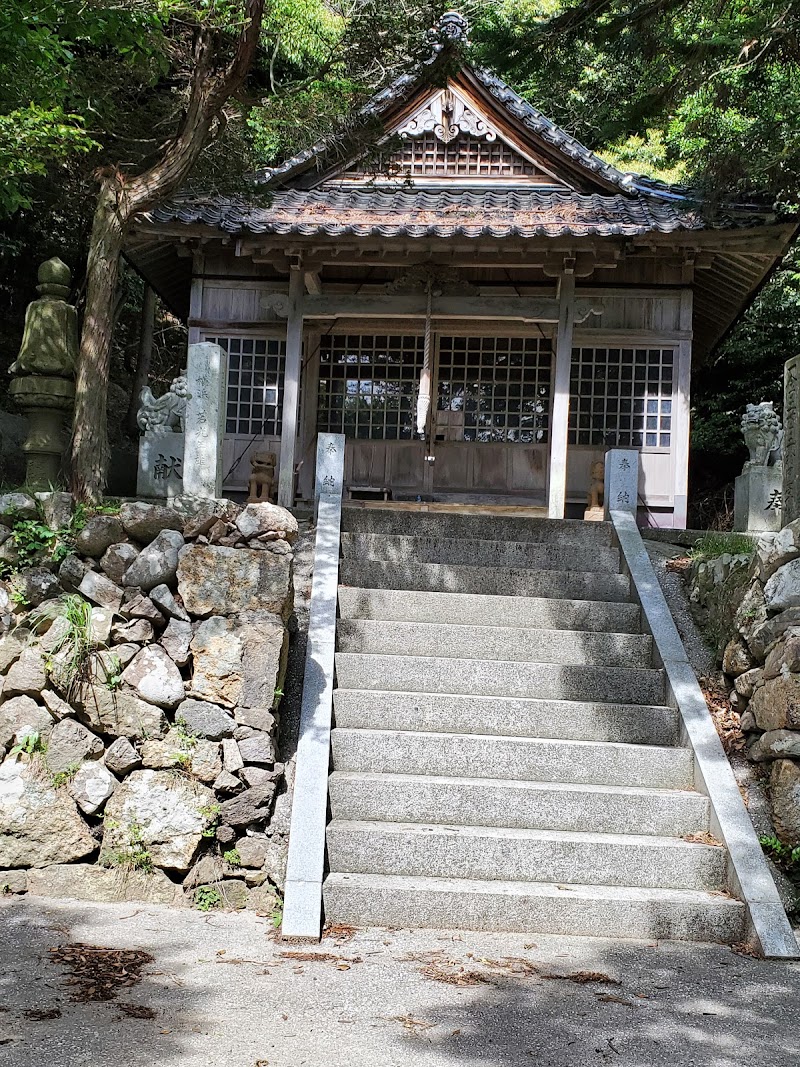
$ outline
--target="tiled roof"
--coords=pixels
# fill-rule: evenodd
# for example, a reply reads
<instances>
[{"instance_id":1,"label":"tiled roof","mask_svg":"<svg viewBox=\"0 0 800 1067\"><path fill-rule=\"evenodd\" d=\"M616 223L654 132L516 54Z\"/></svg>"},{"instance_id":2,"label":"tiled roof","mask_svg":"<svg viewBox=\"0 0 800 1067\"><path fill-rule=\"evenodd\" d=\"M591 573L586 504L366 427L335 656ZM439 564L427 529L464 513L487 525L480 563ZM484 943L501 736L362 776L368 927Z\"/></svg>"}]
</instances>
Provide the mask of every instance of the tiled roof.
<instances>
[{"instance_id":1,"label":"tiled roof","mask_svg":"<svg viewBox=\"0 0 800 1067\"><path fill-rule=\"evenodd\" d=\"M232 234L242 233L310 236L453 237L541 237L611 235L633 236L654 232L702 229L706 226L700 214L685 202L665 202L646 195L585 195L517 189L490 190L457 188L408 190L350 189L285 190L276 192L269 207L256 207L242 200L234 201L221 198L178 198L151 211L145 218L156 223L202 223Z\"/></svg>"},{"instance_id":2,"label":"tiled roof","mask_svg":"<svg viewBox=\"0 0 800 1067\"><path fill-rule=\"evenodd\" d=\"M639 191L672 199L680 199L683 191L632 172L623 172L606 162L546 117L492 72L484 68L470 66L463 68L472 74L505 109L516 122L520 122L591 172L629 193ZM411 97L418 88L426 67L432 63L430 59L413 72L404 74L368 101L359 113L363 121L380 117L391 107ZM317 157L321 157L336 143L334 137L323 139L273 168L263 168L254 175L257 182L267 184L284 180Z\"/></svg>"}]
</instances>

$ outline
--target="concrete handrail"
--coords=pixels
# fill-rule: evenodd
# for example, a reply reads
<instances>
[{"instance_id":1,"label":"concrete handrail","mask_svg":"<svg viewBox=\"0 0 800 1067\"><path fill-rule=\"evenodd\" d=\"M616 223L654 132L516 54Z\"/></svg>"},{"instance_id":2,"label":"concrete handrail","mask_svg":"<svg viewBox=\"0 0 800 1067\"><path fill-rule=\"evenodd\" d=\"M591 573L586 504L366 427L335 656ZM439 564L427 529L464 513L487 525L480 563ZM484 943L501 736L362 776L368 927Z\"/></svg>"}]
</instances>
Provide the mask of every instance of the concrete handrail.
<instances>
[{"instance_id":1,"label":"concrete handrail","mask_svg":"<svg viewBox=\"0 0 800 1067\"><path fill-rule=\"evenodd\" d=\"M281 936L294 940L319 940L321 930L331 724L345 438L341 434L319 434L317 450L316 487L317 519L313 576L298 746L297 750Z\"/></svg>"},{"instance_id":2,"label":"concrete handrail","mask_svg":"<svg viewBox=\"0 0 800 1067\"><path fill-rule=\"evenodd\" d=\"M800 951L707 705L649 558L632 511L612 509L609 513L620 547L625 568L630 578L632 590L641 607L643 623L653 638L655 652L665 673L668 702L679 711L682 725L682 742L694 752L695 788L710 799L711 831L726 847L728 854L728 890L746 905L749 927L748 934L766 958L800 958Z\"/></svg>"}]
</instances>

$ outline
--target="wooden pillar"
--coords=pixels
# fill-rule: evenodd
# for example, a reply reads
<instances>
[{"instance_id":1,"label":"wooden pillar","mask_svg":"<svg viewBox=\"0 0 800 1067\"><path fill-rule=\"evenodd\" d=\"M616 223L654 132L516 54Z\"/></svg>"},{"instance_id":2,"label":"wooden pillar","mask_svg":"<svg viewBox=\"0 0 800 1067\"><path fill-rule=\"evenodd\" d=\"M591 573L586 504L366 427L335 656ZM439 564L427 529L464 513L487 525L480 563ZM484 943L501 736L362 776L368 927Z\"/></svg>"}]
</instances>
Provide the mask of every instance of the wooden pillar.
<instances>
[{"instance_id":1,"label":"wooden pillar","mask_svg":"<svg viewBox=\"0 0 800 1067\"><path fill-rule=\"evenodd\" d=\"M559 315L556 342L552 413L550 431L548 518L563 518L565 514L570 383L575 294L575 277L573 273L565 271L560 275L558 292L559 300Z\"/></svg>"},{"instance_id":2,"label":"wooden pillar","mask_svg":"<svg viewBox=\"0 0 800 1067\"><path fill-rule=\"evenodd\" d=\"M676 385L673 391L672 442L675 468L674 483L674 496L672 528L685 529L687 521L689 450L690 438L690 393L692 340L685 337L679 343L677 354ZM680 328L683 333L692 330L693 293L689 288L681 292L680 313Z\"/></svg>"},{"instance_id":3,"label":"wooden pillar","mask_svg":"<svg viewBox=\"0 0 800 1067\"><path fill-rule=\"evenodd\" d=\"M277 503L285 507L291 507L294 502L294 474L299 406L299 391L302 355L304 278L301 264L291 266L289 285L289 309L287 321L286 355L285 360L282 417L282 424Z\"/></svg>"}]
</instances>

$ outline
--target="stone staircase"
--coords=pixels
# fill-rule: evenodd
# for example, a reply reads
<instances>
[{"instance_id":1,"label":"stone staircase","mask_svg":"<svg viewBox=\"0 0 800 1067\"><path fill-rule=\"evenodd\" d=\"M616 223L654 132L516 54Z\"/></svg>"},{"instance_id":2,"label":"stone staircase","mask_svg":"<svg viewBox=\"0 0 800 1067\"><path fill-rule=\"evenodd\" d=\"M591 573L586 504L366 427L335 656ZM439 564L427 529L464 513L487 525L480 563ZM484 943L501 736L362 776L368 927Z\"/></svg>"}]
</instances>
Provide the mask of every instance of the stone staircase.
<instances>
[{"instance_id":1,"label":"stone staircase","mask_svg":"<svg viewBox=\"0 0 800 1067\"><path fill-rule=\"evenodd\" d=\"M327 842L329 869L323 891L326 919L358 925L432 927L734 942L744 935L745 907L726 893L727 852L709 837L709 801L693 789L693 756L679 741L678 712L665 704L664 676L654 663L651 637L643 632L608 524L346 508L343 514L330 808Z\"/></svg>"}]
</instances>

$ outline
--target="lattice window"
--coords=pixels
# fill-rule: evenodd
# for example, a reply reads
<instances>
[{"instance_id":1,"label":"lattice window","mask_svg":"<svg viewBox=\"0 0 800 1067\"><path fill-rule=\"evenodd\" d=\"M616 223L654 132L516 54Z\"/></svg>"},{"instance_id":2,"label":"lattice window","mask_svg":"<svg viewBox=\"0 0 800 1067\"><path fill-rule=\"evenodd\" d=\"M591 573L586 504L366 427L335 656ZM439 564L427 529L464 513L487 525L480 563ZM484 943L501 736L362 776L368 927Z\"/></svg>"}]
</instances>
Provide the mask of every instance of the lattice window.
<instances>
[{"instance_id":1,"label":"lattice window","mask_svg":"<svg viewBox=\"0 0 800 1067\"><path fill-rule=\"evenodd\" d=\"M285 341L277 338L205 337L207 341L217 344L228 354L226 432L233 434L268 436L281 436L285 351Z\"/></svg>"},{"instance_id":2,"label":"lattice window","mask_svg":"<svg viewBox=\"0 0 800 1067\"><path fill-rule=\"evenodd\" d=\"M672 439L671 429L675 351L670 348L581 348L574 348L572 355L569 440L572 444L597 446L608 445L654 448L670 448Z\"/></svg>"},{"instance_id":3,"label":"lattice window","mask_svg":"<svg viewBox=\"0 0 800 1067\"><path fill-rule=\"evenodd\" d=\"M549 339L526 337L442 337L439 346L439 389L437 419L437 436L468 441L497 442L545 443L548 439L551 393L552 348Z\"/></svg>"},{"instance_id":4,"label":"lattice window","mask_svg":"<svg viewBox=\"0 0 800 1067\"><path fill-rule=\"evenodd\" d=\"M320 371L318 413L318 427L320 431L342 433L351 438L374 439L411 439L414 435L415 405L423 360L424 340L420 335L360 335L332 335L324 338L320 347Z\"/></svg>"},{"instance_id":5,"label":"lattice window","mask_svg":"<svg viewBox=\"0 0 800 1067\"><path fill-rule=\"evenodd\" d=\"M455 176L487 179L529 177L544 173L502 140L488 141L462 135L447 143L440 140L431 132L420 137L409 138L404 141L402 147L384 161L385 170L392 176L416 178L426 178ZM363 167L354 168L357 173L363 173Z\"/></svg>"}]
</instances>

